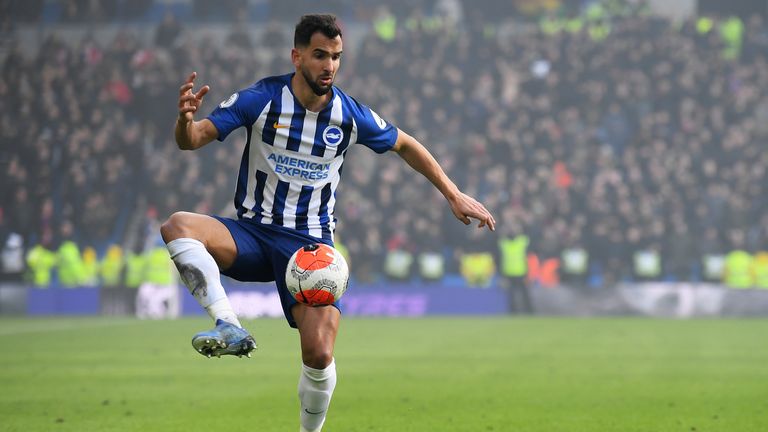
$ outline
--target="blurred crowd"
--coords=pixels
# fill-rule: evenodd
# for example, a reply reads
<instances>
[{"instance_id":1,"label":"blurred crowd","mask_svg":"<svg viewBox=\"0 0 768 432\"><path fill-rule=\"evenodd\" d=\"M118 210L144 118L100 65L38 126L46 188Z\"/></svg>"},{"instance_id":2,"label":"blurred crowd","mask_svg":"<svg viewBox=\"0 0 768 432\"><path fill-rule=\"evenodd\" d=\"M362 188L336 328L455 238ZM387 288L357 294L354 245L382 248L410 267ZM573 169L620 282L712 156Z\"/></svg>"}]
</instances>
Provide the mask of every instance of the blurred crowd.
<instances>
[{"instance_id":1,"label":"blurred crowd","mask_svg":"<svg viewBox=\"0 0 768 432\"><path fill-rule=\"evenodd\" d=\"M371 29L359 43L347 42L337 85L428 146L461 189L485 203L499 221L497 233L465 227L454 218L440 193L394 155L377 156L359 147L349 151L337 205L338 238L352 257L352 270L359 279L372 280L382 273L387 251L437 254L445 258L446 272L457 272L463 254L498 251L497 239L525 233L530 239L529 251L544 259L560 256L567 247L586 250L591 271L611 281L631 277L634 252L653 250L662 257L665 275L680 280L697 279L702 256L740 249L754 253L768 246L768 25L758 16L745 18L737 48L718 31L725 19L711 20L709 30L695 18L679 23L641 13L601 17L599 34L587 26L556 29L544 25L497 22L494 26L450 0L430 13L414 8L394 21L387 10L377 10ZM195 152L182 152L174 145L172 132L179 86L188 73L197 70L199 84L212 86L202 111L210 111L233 91L265 76L291 72L292 24L274 21L253 30L242 17L230 25L225 39L197 34L169 14L148 38L125 30L106 40L89 35L73 43L52 33L33 56L10 45L0 75L0 155L5 168L0 174L0 237L19 234L27 247L39 244L52 249L69 238L102 254L110 244L143 244L147 229L177 210L229 215L243 142L231 138Z\"/></svg>"},{"instance_id":2,"label":"blurred crowd","mask_svg":"<svg viewBox=\"0 0 768 432\"><path fill-rule=\"evenodd\" d=\"M376 161L376 165L350 165L341 208L343 241L361 261L376 263L381 244L416 251L448 251L453 256L496 248L496 237L513 237L524 232L530 239L530 249L542 260L561 257L564 249L586 249L591 269L610 282L634 277L636 252L649 251L661 256L661 278L684 280L702 278L702 257L742 250L752 253L768 249L768 33L768 27L758 16L745 20L742 37L733 43L719 31L726 21L692 19L679 24L648 15L634 13L611 18L608 34L590 33L586 23L574 30L521 32L513 25L490 29L470 17L459 21L466 27L416 28L389 41L372 33L363 43L348 90L427 143L459 186L488 205L499 221L499 236L479 230L466 230L452 218L438 194L397 160Z\"/></svg>"}]
</instances>

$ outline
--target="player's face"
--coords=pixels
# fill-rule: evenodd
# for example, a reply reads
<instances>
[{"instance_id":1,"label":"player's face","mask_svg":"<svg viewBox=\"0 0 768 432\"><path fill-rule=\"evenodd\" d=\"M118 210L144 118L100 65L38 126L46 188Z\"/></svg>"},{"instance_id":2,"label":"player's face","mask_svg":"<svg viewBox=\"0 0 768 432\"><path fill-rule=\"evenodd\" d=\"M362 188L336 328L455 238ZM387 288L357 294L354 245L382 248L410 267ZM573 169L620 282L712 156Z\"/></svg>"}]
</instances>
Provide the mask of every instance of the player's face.
<instances>
[{"instance_id":1,"label":"player's face","mask_svg":"<svg viewBox=\"0 0 768 432\"><path fill-rule=\"evenodd\" d=\"M298 72L300 72L308 85L317 96L322 96L326 94L330 91L334 81L336 73L340 65L340 60L342 52L342 41L340 35L330 39L319 31L311 37L309 46L294 50L293 60Z\"/></svg>"}]
</instances>

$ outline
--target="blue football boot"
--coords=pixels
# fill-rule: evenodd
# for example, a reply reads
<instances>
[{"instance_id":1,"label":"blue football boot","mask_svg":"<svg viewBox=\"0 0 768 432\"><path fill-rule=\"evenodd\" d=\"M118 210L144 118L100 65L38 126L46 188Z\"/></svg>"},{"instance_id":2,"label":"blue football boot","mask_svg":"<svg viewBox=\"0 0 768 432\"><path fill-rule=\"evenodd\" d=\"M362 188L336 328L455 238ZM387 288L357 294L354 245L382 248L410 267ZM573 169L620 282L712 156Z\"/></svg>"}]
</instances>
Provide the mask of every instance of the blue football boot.
<instances>
[{"instance_id":1,"label":"blue football boot","mask_svg":"<svg viewBox=\"0 0 768 432\"><path fill-rule=\"evenodd\" d=\"M201 332L195 335L192 340L192 345L196 351L209 358L213 356L230 355L236 355L240 358L243 354L250 358L250 352L256 348L256 343L254 339L247 331L228 322L218 319L216 322L216 327L208 331Z\"/></svg>"}]
</instances>

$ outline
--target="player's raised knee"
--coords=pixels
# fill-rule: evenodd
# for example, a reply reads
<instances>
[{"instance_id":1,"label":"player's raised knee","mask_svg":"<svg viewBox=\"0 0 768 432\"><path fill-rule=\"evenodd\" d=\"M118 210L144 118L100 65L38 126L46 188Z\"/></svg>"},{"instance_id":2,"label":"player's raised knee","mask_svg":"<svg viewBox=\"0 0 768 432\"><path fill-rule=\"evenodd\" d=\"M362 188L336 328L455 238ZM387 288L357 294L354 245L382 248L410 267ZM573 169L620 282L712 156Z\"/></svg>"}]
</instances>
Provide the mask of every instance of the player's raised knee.
<instances>
[{"instance_id":1,"label":"player's raised knee","mask_svg":"<svg viewBox=\"0 0 768 432\"><path fill-rule=\"evenodd\" d=\"M191 229L190 216L193 214L186 212L175 212L162 224L160 230L163 240L167 243L178 238L189 237L192 235Z\"/></svg>"}]
</instances>

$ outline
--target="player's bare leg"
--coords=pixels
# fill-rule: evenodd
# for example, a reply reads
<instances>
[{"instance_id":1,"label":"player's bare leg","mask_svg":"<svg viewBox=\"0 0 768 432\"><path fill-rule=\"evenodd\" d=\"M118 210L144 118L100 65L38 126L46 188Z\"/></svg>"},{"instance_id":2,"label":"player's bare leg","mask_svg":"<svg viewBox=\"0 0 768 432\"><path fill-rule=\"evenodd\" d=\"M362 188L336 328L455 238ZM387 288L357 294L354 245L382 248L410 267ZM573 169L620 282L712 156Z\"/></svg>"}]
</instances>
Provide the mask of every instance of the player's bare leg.
<instances>
[{"instance_id":1,"label":"player's bare leg","mask_svg":"<svg viewBox=\"0 0 768 432\"><path fill-rule=\"evenodd\" d=\"M177 211L161 226L161 233L182 280L190 292L216 322L216 327L209 331L197 334L193 339L192 343L196 350L206 356L229 354L237 355L248 354L255 346L253 339L242 327L229 301L221 283L219 269L226 269L233 264L237 255L237 247L228 229L219 221L209 216Z\"/></svg>"},{"instance_id":2,"label":"player's bare leg","mask_svg":"<svg viewBox=\"0 0 768 432\"><path fill-rule=\"evenodd\" d=\"M210 216L186 212L175 212L161 225L161 234L166 244L174 240L182 238L189 238L201 242L209 253L214 259L219 268L224 269L229 268L234 262L237 256L237 248L235 242L226 226L218 220Z\"/></svg>"},{"instance_id":3,"label":"player's bare leg","mask_svg":"<svg viewBox=\"0 0 768 432\"><path fill-rule=\"evenodd\" d=\"M340 312L333 306L313 307L302 304L297 304L292 309L292 313L297 325L300 335L303 362L298 389L301 407L300 416L301 432L319 432L322 428L336 383L336 368L333 354L333 350L340 321Z\"/></svg>"}]
</instances>

